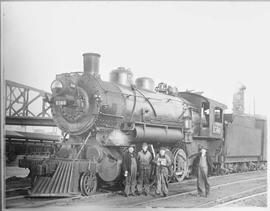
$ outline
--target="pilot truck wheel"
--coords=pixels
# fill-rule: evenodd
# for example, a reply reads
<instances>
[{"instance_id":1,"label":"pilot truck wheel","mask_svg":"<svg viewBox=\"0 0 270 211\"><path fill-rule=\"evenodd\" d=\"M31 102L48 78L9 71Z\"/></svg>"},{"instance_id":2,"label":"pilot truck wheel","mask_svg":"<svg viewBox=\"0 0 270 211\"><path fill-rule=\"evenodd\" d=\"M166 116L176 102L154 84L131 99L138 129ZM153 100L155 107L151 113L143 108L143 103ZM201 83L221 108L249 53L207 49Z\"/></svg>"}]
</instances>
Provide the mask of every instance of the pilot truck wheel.
<instances>
[{"instance_id":1,"label":"pilot truck wheel","mask_svg":"<svg viewBox=\"0 0 270 211\"><path fill-rule=\"evenodd\" d=\"M97 184L97 179L96 174L89 171L85 172L84 171L81 175L79 183L81 192L83 196L88 196L96 192Z\"/></svg>"}]
</instances>

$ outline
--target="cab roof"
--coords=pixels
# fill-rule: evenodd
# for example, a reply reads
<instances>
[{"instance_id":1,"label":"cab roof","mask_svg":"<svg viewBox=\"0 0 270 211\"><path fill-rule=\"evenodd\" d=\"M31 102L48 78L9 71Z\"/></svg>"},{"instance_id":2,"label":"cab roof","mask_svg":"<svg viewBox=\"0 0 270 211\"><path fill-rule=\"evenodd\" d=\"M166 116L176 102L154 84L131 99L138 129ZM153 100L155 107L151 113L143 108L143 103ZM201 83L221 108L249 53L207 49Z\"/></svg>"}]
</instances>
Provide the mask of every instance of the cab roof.
<instances>
[{"instance_id":1,"label":"cab roof","mask_svg":"<svg viewBox=\"0 0 270 211\"><path fill-rule=\"evenodd\" d=\"M201 95L196 93L190 92L179 92L178 95L183 98L189 101L193 104L197 106L197 107L201 107L202 102L208 102L210 105L219 107L223 109L223 110L227 109L227 106L224 104L214 100Z\"/></svg>"}]
</instances>

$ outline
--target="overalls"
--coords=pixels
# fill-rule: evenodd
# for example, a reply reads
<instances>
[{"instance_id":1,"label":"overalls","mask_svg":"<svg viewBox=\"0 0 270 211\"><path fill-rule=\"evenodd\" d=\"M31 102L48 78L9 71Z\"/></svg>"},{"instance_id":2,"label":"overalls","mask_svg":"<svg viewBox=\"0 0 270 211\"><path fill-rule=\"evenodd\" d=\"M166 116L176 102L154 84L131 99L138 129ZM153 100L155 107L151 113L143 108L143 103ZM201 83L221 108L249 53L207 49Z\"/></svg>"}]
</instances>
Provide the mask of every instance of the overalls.
<instances>
[{"instance_id":1,"label":"overalls","mask_svg":"<svg viewBox=\"0 0 270 211\"><path fill-rule=\"evenodd\" d=\"M133 157L131 159L131 171L126 178L125 190L125 194L128 195L130 194L130 191L134 196L135 194L136 182L137 170L137 166L136 159L137 158Z\"/></svg>"},{"instance_id":2,"label":"overalls","mask_svg":"<svg viewBox=\"0 0 270 211\"><path fill-rule=\"evenodd\" d=\"M203 191L204 189L205 191L206 197L209 194L210 186L209 184L207 174L208 176L208 168L206 156L200 156L200 159L198 167L197 178L197 186L198 194L202 195Z\"/></svg>"},{"instance_id":3,"label":"overalls","mask_svg":"<svg viewBox=\"0 0 270 211\"><path fill-rule=\"evenodd\" d=\"M164 156L159 156L157 159L157 166L156 170L157 182L157 187L156 192L157 194L161 194L161 193L165 196L169 195L168 194L168 168L170 161L169 157L166 155Z\"/></svg>"},{"instance_id":4,"label":"overalls","mask_svg":"<svg viewBox=\"0 0 270 211\"><path fill-rule=\"evenodd\" d=\"M137 187L139 194L141 194L144 188L145 193L148 194L149 192L150 175L151 171L151 165L150 163L152 159L152 156L150 152L148 151L145 152L141 151L138 154L139 172L138 184Z\"/></svg>"}]
</instances>

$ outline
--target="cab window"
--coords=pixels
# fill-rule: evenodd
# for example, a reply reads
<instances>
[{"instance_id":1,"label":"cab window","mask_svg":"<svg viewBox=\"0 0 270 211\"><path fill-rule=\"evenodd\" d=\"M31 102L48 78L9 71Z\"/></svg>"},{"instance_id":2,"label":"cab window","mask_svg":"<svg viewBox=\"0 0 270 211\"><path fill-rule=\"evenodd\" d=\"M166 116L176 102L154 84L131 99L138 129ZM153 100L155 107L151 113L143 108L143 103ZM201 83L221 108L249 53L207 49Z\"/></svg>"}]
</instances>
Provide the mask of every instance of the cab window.
<instances>
[{"instance_id":1,"label":"cab window","mask_svg":"<svg viewBox=\"0 0 270 211\"><path fill-rule=\"evenodd\" d=\"M203 102L202 105L201 111L202 127L209 127L209 112L210 114L209 109L209 103L205 102Z\"/></svg>"},{"instance_id":2,"label":"cab window","mask_svg":"<svg viewBox=\"0 0 270 211\"><path fill-rule=\"evenodd\" d=\"M222 122L222 109L218 107L215 107L214 112L214 118L215 122L223 123Z\"/></svg>"}]
</instances>

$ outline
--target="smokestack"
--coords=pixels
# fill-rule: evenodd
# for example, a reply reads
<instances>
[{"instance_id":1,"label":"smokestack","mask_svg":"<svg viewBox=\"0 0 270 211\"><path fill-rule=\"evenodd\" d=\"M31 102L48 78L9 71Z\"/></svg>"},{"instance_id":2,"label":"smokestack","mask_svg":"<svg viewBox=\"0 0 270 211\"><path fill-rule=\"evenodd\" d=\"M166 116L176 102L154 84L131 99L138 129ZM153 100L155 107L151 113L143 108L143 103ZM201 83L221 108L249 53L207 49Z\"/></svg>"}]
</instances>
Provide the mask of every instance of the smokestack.
<instances>
[{"instance_id":1,"label":"smokestack","mask_svg":"<svg viewBox=\"0 0 270 211\"><path fill-rule=\"evenodd\" d=\"M84 53L83 56L83 60L84 70L85 74L87 72L91 74L91 75L95 75L98 76L99 74L99 63L100 55L96 53Z\"/></svg>"}]
</instances>

